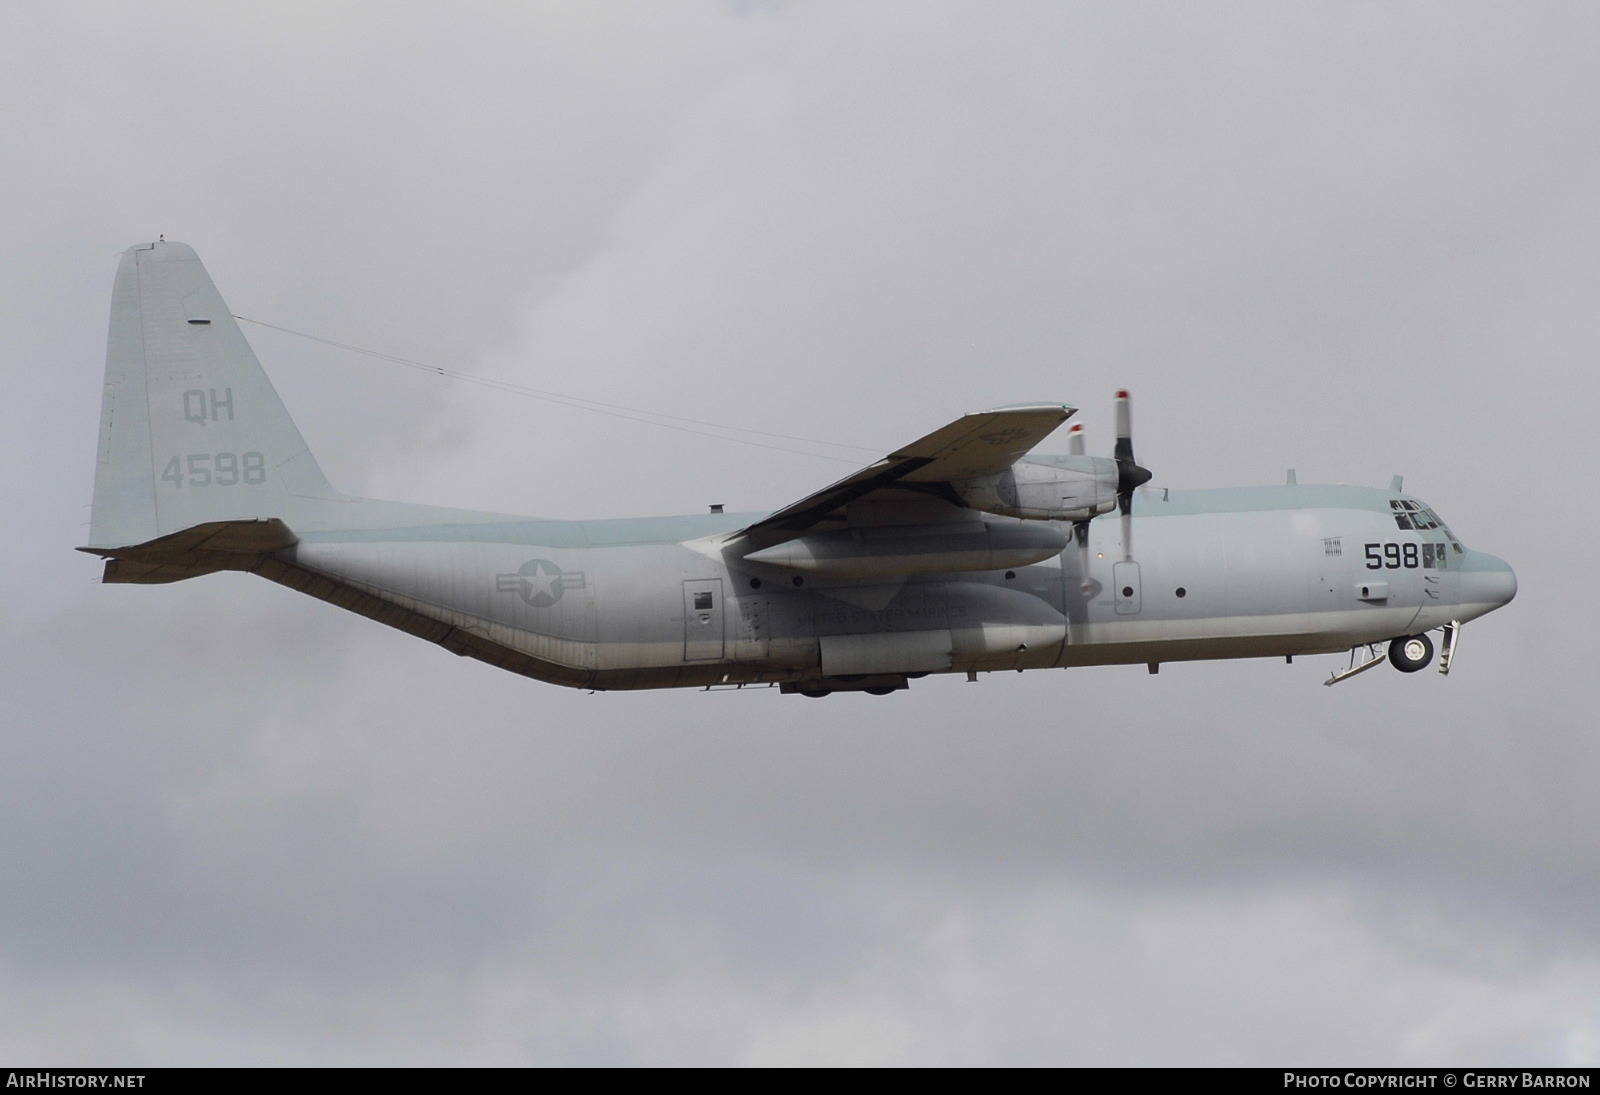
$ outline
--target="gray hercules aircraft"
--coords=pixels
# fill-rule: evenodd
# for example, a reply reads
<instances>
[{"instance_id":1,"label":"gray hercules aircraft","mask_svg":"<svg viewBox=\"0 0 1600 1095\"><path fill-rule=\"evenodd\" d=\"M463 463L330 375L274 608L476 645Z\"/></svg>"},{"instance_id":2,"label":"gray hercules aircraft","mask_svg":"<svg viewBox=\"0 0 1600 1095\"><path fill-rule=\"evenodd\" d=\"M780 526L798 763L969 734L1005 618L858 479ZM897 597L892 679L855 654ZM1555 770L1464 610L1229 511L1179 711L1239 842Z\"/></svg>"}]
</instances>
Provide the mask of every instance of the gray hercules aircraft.
<instances>
[{"instance_id":1,"label":"gray hercules aircraft","mask_svg":"<svg viewBox=\"0 0 1600 1095\"><path fill-rule=\"evenodd\" d=\"M90 546L81 549L106 558L105 583L167 583L225 570L247 571L480 660L540 680L593 690L768 685L810 697L845 691L888 694L925 675L1112 664L1295 655L1351 651L1350 665L1328 684L1384 661L1412 673L1433 660L1432 630L1443 631L1440 671L1447 671L1460 625L1510 602L1517 582L1505 561L1464 547L1430 508L1399 490L1300 485L1173 492L1144 487L1151 475L1133 460L1127 393L1119 393L1115 457L1086 457L1075 425L1067 456L1039 456L1030 450L1075 412L1062 404L1024 404L966 415L828 487L775 512L585 521L537 519L347 497L330 487L193 249L162 241L125 252L113 292Z\"/></svg>"}]
</instances>

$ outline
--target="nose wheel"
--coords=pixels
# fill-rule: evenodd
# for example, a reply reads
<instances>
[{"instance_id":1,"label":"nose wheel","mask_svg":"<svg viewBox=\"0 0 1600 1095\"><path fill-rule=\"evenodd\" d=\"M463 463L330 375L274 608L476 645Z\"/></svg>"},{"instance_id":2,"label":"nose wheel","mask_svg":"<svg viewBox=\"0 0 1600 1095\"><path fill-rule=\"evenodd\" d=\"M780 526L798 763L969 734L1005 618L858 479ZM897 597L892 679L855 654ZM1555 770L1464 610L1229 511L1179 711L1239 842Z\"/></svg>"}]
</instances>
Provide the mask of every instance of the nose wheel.
<instances>
[{"instance_id":1,"label":"nose wheel","mask_svg":"<svg viewBox=\"0 0 1600 1095\"><path fill-rule=\"evenodd\" d=\"M1434 660L1434 644L1425 633L1393 639L1389 644L1386 658L1396 669L1406 673L1414 673L1426 667ZM1364 644L1352 649L1350 667L1336 672L1323 684L1330 686L1373 668L1385 661L1381 642ZM1440 658L1440 672L1447 674L1453 657L1460 628L1459 622L1453 621L1442 629L1444 645ZM1365 648L1365 659L1357 663L1357 656Z\"/></svg>"},{"instance_id":2,"label":"nose wheel","mask_svg":"<svg viewBox=\"0 0 1600 1095\"><path fill-rule=\"evenodd\" d=\"M1434 652L1433 643L1425 633L1413 636L1397 638L1390 643L1388 655L1393 666L1402 672L1413 673L1425 668L1432 661Z\"/></svg>"}]
</instances>

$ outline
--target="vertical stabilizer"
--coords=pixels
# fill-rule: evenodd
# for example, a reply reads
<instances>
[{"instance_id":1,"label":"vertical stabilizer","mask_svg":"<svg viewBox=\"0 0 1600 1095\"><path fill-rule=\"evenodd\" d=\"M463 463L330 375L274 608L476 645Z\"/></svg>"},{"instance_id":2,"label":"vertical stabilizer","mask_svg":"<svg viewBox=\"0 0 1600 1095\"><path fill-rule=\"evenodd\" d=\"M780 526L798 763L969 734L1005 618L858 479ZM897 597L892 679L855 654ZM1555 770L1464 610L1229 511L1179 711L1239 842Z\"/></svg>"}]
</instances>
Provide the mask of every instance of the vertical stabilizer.
<instances>
[{"instance_id":1,"label":"vertical stabilizer","mask_svg":"<svg viewBox=\"0 0 1600 1095\"><path fill-rule=\"evenodd\" d=\"M193 249L181 243L161 242L132 247L122 257L113 292L90 547L117 547L142 543L207 522L277 518L293 525L296 514L322 500L337 499Z\"/></svg>"}]
</instances>

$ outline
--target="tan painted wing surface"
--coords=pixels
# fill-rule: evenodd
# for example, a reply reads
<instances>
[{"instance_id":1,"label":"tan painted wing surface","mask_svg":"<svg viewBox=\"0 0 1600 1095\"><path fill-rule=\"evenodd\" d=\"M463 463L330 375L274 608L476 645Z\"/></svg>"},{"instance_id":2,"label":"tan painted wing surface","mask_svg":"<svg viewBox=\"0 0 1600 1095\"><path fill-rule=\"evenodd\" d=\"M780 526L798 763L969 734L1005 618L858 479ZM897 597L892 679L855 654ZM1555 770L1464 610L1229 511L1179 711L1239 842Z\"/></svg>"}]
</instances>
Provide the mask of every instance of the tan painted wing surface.
<instances>
[{"instance_id":1,"label":"tan painted wing surface","mask_svg":"<svg viewBox=\"0 0 1600 1095\"><path fill-rule=\"evenodd\" d=\"M754 545L763 546L791 539L828 522L842 522L844 508L881 492L917 490L961 504L950 489L940 489L941 485L1003 472L1075 413L1075 407L1053 403L1012 406L968 414L892 453L881 460L749 526L740 533Z\"/></svg>"}]
</instances>

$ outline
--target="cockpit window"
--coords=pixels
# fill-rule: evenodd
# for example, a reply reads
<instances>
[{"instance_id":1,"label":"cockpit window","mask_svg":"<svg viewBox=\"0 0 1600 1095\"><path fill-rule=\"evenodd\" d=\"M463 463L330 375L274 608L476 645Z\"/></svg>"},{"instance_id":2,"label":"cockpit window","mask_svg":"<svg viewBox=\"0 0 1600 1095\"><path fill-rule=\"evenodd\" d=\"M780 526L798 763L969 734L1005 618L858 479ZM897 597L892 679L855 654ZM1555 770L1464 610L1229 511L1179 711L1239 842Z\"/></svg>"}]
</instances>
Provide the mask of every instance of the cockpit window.
<instances>
[{"instance_id":1,"label":"cockpit window","mask_svg":"<svg viewBox=\"0 0 1600 1095\"><path fill-rule=\"evenodd\" d=\"M1405 531L1413 529L1425 531L1441 527L1438 518L1428 509L1417 502L1409 499L1393 499L1390 503L1397 526Z\"/></svg>"},{"instance_id":2,"label":"cockpit window","mask_svg":"<svg viewBox=\"0 0 1600 1095\"><path fill-rule=\"evenodd\" d=\"M1393 516L1398 527L1402 530L1430 531L1439 530L1444 533L1456 553L1463 553L1464 549L1451 532L1432 510L1412 499L1391 499L1390 504Z\"/></svg>"}]
</instances>

